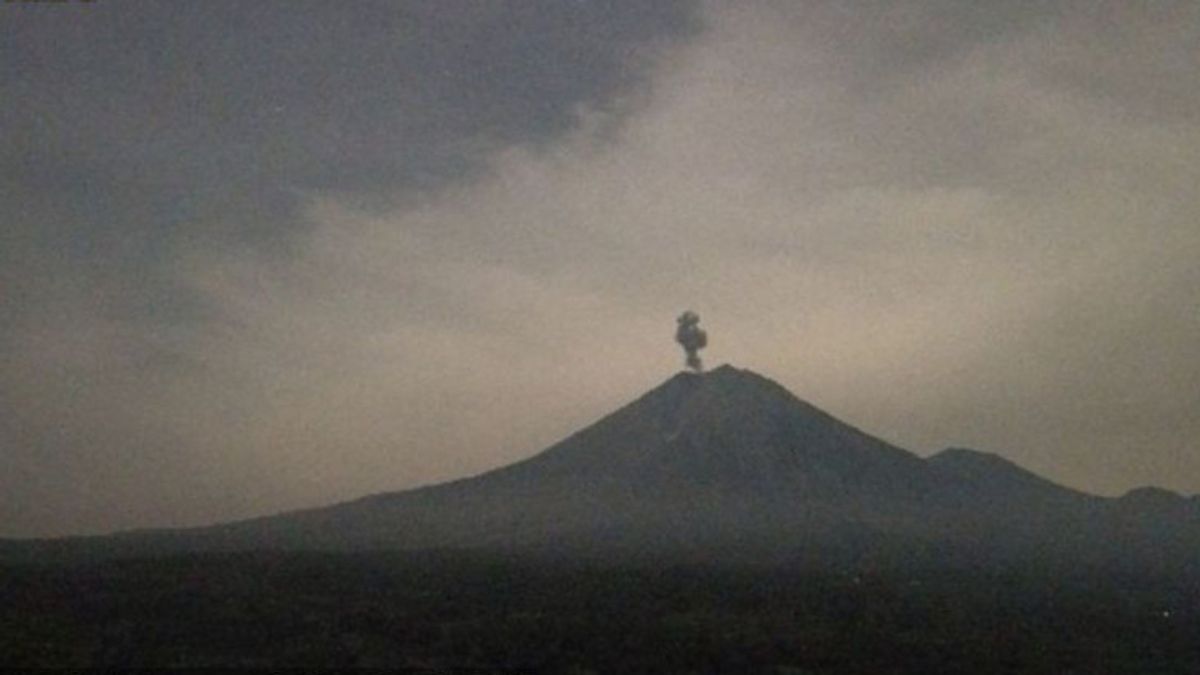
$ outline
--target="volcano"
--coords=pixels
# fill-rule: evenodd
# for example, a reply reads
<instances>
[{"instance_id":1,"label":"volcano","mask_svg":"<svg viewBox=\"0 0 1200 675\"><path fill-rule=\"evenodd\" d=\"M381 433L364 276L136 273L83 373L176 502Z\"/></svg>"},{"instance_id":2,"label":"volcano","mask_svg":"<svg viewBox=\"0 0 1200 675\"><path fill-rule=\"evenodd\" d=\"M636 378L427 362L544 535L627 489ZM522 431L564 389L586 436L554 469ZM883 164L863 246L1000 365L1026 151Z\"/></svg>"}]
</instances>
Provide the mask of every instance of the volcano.
<instances>
[{"instance_id":1,"label":"volcano","mask_svg":"<svg viewBox=\"0 0 1200 675\"><path fill-rule=\"evenodd\" d=\"M914 506L931 487L931 475L922 459L861 432L803 402L776 383L748 371L723 366L705 374L681 372L637 400L527 460L471 478L411 491L373 496L337 506L214 528L208 534L224 541L272 541L289 547L384 548L498 547L528 549L643 551L736 549L851 523L868 523L885 515L895 521L897 505Z\"/></svg>"},{"instance_id":2,"label":"volcano","mask_svg":"<svg viewBox=\"0 0 1200 675\"><path fill-rule=\"evenodd\" d=\"M106 556L221 550L493 550L566 556L684 556L701 559L819 557L881 553L915 559L927 554L973 560L1024 558L1192 560L1200 548L1200 511L1195 500L1144 489L1123 500L1092 496L1055 484L994 455L955 448L925 459L836 420L763 376L726 365L706 373L681 372L629 404L528 459L477 476L411 490L375 495L331 506L200 528L134 532L102 537L38 543L46 549L84 549Z\"/></svg>"}]
</instances>

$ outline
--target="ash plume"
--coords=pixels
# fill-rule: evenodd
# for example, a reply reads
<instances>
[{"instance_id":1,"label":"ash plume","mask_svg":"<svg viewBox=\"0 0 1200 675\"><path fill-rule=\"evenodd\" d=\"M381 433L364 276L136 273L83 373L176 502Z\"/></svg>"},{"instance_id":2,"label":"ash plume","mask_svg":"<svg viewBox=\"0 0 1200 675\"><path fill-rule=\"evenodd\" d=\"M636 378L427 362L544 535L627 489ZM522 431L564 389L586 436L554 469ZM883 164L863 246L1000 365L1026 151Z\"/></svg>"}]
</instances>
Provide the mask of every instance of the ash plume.
<instances>
[{"instance_id":1,"label":"ash plume","mask_svg":"<svg viewBox=\"0 0 1200 675\"><path fill-rule=\"evenodd\" d=\"M675 336L677 341L686 351L686 363L688 367L697 372L702 372L703 366L698 351L707 345L707 333L699 327L700 317L694 312L689 310L680 315L677 319L678 326Z\"/></svg>"}]
</instances>

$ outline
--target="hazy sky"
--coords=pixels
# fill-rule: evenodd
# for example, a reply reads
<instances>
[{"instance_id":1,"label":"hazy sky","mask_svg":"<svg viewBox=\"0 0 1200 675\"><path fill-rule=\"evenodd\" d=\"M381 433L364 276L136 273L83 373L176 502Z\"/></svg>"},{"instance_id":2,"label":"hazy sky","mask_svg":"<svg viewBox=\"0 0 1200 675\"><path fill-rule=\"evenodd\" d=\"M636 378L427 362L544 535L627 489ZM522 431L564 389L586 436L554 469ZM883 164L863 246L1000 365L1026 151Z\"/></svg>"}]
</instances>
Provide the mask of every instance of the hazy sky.
<instances>
[{"instance_id":1,"label":"hazy sky","mask_svg":"<svg viewBox=\"0 0 1200 675\"><path fill-rule=\"evenodd\" d=\"M87 4L0 4L0 536L53 535L212 522L325 503L472 474L528 456L664 381L683 365L673 320L686 307L698 311L710 339L704 360L754 369L846 421L924 456L951 445L996 452L1063 484L1106 495L1150 483L1193 494L1200 483L1200 2L741 2L549 1L325 2L142 2L99 0Z\"/></svg>"}]
</instances>

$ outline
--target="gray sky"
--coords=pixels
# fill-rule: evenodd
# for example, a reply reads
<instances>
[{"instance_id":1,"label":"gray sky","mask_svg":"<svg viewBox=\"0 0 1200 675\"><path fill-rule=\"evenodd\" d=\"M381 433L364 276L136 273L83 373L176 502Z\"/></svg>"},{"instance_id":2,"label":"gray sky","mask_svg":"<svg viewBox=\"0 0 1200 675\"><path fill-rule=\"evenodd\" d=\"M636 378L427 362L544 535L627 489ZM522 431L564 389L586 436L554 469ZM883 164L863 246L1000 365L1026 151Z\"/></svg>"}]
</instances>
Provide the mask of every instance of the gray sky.
<instances>
[{"instance_id":1,"label":"gray sky","mask_svg":"<svg viewBox=\"0 0 1200 675\"><path fill-rule=\"evenodd\" d=\"M1104 495L1151 483L1186 493L1200 492L1200 191L1200 4L1193 2L550 2L98 2L0 7L0 537L51 535L210 522L314 505L476 473L529 455L660 383L683 365L673 318L686 307L699 311L710 339L705 361L752 368L860 428L924 455L954 444L998 453L1061 483Z\"/></svg>"}]
</instances>

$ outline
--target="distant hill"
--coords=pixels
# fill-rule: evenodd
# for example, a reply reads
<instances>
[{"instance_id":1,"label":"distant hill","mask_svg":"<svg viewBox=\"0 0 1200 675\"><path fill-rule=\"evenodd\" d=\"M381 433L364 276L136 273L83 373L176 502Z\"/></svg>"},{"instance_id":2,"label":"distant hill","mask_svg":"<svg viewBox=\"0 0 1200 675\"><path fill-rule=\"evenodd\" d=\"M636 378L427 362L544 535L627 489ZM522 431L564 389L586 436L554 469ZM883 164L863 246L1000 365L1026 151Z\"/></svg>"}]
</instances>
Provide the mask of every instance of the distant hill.
<instances>
[{"instance_id":1,"label":"distant hill","mask_svg":"<svg viewBox=\"0 0 1200 675\"><path fill-rule=\"evenodd\" d=\"M181 551L248 550L483 549L552 556L829 561L876 556L891 562L954 561L964 565L997 560L1044 560L1068 564L1084 561L1140 566L1196 565L1200 549L1200 502L1150 488L1114 500L1093 496L1059 486L999 457L965 449L949 449L926 460L853 428L803 401L766 377L725 365L705 374L681 373L622 408L526 460L473 477L406 491L376 495L327 507L202 528L124 533L105 537L1 543L0 558L149 555Z\"/></svg>"}]
</instances>

